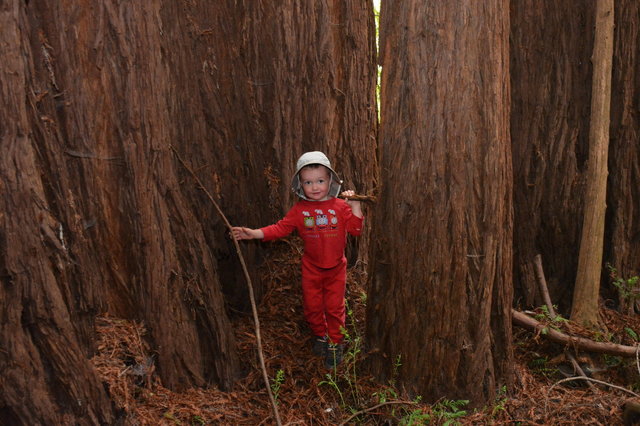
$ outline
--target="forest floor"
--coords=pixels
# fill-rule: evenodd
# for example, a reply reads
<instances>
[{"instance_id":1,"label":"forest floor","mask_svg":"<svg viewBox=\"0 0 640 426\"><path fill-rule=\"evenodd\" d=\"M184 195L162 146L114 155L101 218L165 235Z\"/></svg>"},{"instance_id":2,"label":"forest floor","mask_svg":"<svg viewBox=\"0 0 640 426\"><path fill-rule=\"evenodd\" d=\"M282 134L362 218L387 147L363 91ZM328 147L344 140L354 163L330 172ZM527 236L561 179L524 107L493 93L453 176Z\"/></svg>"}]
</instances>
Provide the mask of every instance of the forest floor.
<instances>
[{"instance_id":1,"label":"forest floor","mask_svg":"<svg viewBox=\"0 0 640 426\"><path fill-rule=\"evenodd\" d=\"M258 308L265 362L283 425L394 424L520 424L524 425L623 424L621 407L633 395L620 389L601 384L587 385L582 381L559 382L575 373L563 354L566 348L548 341L542 336L514 327L515 371L513 388L501 390L493 403L471 410L464 401L442 400L430 405L408 397L395 386L394 381L379 383L364 373L362 366L367 357L363 342L366 298L364 269L358 265L348 270L348 311L347 326L350 343L344 362L334 371L325 369L321 358L312 355L310 339L302 314L299 268L300 242L293 239L274 244L262 270L262 278L268 289ZM122 410L123 423L129 425L202 425L206 424L261 425L275 424L272 408L265 387L256 350L255 327L252 315L241 315L234 322L240 358L245 362L246 374L230 392L214 389L193 389L179 394L163 387L153 368L150 348L144 340L145 325L109 317L99 317L98 322L99 354L92 360L107 385L114 403ZM637 360L612 356L580 354L579 362L596 380L635 391L640 390L640 366ZM563 320L553 324L565 332L633 346L637 344L640 320L603 307L602 316L609 331L598 336Z\"/></svg>"}]
</instances>

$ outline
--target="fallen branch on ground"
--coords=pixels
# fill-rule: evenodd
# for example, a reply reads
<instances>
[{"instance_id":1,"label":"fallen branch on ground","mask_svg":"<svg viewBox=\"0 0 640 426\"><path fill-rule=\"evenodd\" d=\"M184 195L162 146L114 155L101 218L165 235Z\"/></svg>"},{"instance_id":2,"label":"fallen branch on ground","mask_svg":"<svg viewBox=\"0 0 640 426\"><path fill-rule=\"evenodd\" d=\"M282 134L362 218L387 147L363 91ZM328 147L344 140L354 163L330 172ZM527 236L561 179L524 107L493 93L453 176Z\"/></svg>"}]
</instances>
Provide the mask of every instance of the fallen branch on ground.
<instances>
[{"instance_id":1,"label":"fallen branch on ground","mask_svg":"<svg viewBox=\"0 0 640 426\"><path fill-rule=\"evenodd\" d=\"M554 329L530 317L522 312L512 309L512 320L513 324L536 332L546 329L544 336L550 340L559 343L572 346L580 350L598 353L603 353L616 356L635 357L638 349L636 347L623 345L607 342L598 342L582 337L570 336Z\"/></svg>"}]
</instances>

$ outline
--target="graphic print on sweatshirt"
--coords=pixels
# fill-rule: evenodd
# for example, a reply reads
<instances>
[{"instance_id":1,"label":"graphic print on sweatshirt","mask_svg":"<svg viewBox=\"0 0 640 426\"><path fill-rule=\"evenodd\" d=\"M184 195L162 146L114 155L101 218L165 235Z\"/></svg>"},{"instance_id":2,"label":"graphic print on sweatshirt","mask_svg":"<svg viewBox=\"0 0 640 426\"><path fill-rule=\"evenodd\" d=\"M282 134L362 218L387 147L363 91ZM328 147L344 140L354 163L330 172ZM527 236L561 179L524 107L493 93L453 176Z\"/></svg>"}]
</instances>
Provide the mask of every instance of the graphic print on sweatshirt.
<instances>
[{"instance_id":1,"label":"graphic print on sweatshirt","mask_svg":"<svg viewBox=\"0 0 640 426\"><path fill-rule=\"evenodd\" d=\"M320 231L328 229L337 229L338 225L338 219L336 213L336 211L332 209L328 209L328 214L320 209L315 209L314 212L315 216L311 216L310 211L302 211L303 219L304 226L307 231L311 231L316 230Z\"/></svg>"},{"instance_id":2,"label":"graphic print on sweatshirt","mask_svg":"<svg viewBox=\"0 0 640 426\"><path fill-rule=\"evenodd\" d=\"M315 222L316 222L316 226L319 230L323 230L327 228L328 226L328 219L326 214L324 214L322 210L316 209L315 211L316 215Z\"/></svg>"},{"instance_id":3,"label":"graphic print on sweatshirt","mask_svg":"<svg viewBox=\"0 0 640 426\"><path fill-rule=\"evenodd\" d=\"M309 229L313 229L315 225L315 221L314 217L310 216L310 213L307 211L303 211L302 213L304 217L303 220L305 228Z\"/></svg>"},{"instance_id":4,"label":"graphic print on sweatshirt","mask_svg":"<svg viewBox=\"0 0 640 426\"><path fill-rule=\"evenodd\" d=\"M332 229L336 229L338 225L338 219L335 210L331 209L328 209L329 217L329 224L331 228Z\"/></svg>"}]
</instances>

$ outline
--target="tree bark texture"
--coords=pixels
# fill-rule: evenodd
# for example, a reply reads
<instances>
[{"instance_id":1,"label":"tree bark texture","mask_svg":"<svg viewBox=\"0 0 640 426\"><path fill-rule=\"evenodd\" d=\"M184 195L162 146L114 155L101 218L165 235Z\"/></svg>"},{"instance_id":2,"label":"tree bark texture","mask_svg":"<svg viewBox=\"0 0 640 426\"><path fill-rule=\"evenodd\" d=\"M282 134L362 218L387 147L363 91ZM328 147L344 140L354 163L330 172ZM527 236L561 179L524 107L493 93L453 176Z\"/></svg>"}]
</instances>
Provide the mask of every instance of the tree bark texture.
<instances>
[{"instance_id":1,"label":"tree bark texture","mask_svg":"<svg viewBox=\"0 0 640 426\"><path fill-rule=\"evenodd\" d=\"M251 205L272 207L240 218L235 223L256 227L270 223L280 218L296 199L289 187L298 156L307 151L320 150L326 153L335 169L344 181L343 188L366 194L376 191L378 170L376 148L377 131L375 26L372 5L367 2L335 0L327 1L290 1L284 2L259 1L247 3L247 16L244 23L251 37L245 42L250 59L246 68L251 70L250 87L258 104L258 111L252 111L254 123L259 127L248 154L264 161L263 169L275 175L277 182L270 182L267 200L250 200ZM369 225L365 223L366 230L358 240L359 252L351 255L366 260L369 244Z\"/></svg>"},{"instance_id":2,"label":"tree bark texture","mask_svg":"<svg viewBox=\"0 0 640 426\"><path fill-rule=\"evenodd\" d=\"M376 236L372 249L371 287L368 301L367 336L372 352L369 358L373 372L382 380L393 378L396 360L400 363L397 379L402 387L431 401L441 398L468 399L475 405L491 400L500 384L509 383L511 360L512 192L509 126L509 9L506 1L467 1L435 2L423 0L383 1L381 16L381 48L383 72L380 138L381 190L373 231Z\"/></svg>"},{"instance_id":3,"label":"tree bark texture","mask_svg":"<svg viewBox=\"0 0 640 426\"><path fill-rule=\"evenodd\" d=\"M596 20L594 46L592 58L593 70L588 165L586 176L583 224L580 243L579 259L572 306L571 320L589 326L596 326L599 322L599 294L602 269L605 224L608 150L609 146L609 135L611 92L611 84L614 26L614 0L598 0L596 8Z\"/></svg>"},{"instance_id":4,"label":"tree bark texture","mask_svg":"<svg viewBox=\"0 0 640 426\"><path fill-rule=\"evenodd\" d=\"M514 230L514 282L516 303L530 306L544 303L537 295L533 260L536 254L541 254L552 300L560 305L560 311L566 311L569 304L576 272L583 211L584 174L588 152L590 88L591 72L590 56L592 52L595 3L587 0L571 2L552 2L540 0L512 0L511 5L510 63L512 92L511 131L513 155L515 223Z\"/></svg>"},{"instance_id":5,"label":"tree bark texture","mask_svg":"<svg viewBox=\"0 0 640 426\"><path fill-rule=\"evenodd\" d=\"M212 384L228 389L240 370L225 304L242 305L246 299L246 286L221 219L172 154L171 145L188 161L234 223L259 226L280 216L291 199L287 188L296 155L307 149L325 149L350 184L365 193L375 185L375 76L372 7L356 2L160 2L40 2L11 0L0 5L0 92L1 154L0 159L0 315L2 319L0 361L0 418L12 424L113 424L116 416L99 378L88 362L93 350L93 318L100 313L145 321L163 385L176 389ZM260 245L247 246L247 258L254 266L260 258Z\"/></svg>"},{"instance_id":6,"label":"tree bark texture","mask_svg":"<svg viewBox=\"0 0 640 426\"><path fill-rule=\"evenodd\" d=\"M640 166L640 147L638 143L640 139L640 68L640 3L633 0L616 0L615 5L614 55L612 85L611 124L609 160L609 181L607 191L607 230L605 240L605 262L609 262L617 269L619 276L626 278L640 275ZM622 300L625 309L632 312L633 308L627 301Z\"/></svg>"}]
</instances>

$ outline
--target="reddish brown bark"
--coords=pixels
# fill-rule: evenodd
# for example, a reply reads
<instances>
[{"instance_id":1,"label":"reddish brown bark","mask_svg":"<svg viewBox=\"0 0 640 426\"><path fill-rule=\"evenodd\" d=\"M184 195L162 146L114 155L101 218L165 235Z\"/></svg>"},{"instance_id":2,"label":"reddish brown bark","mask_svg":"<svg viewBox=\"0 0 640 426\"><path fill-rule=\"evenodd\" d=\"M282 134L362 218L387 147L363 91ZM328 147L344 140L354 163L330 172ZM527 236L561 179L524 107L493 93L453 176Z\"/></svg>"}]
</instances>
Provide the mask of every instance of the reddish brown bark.
<instances>
[{"instance_id":1,"label":"reddish brown bark","mask_svg":"<svg viewBox=\"0 0 640 426\"><path fill-rule=\"evenodd\" d=\"M571 301L571 294L576 273L583 208L583 177L588 151L591 67L590 58L593 46L594 2L588 1L570 2L551 2L535 0L511 1L510 67L512 90L511 132L513 152L515 225L514 230L514 279L516 303L527 305L542 305L542 301L537 296L533 259L536 254L541 254L552 300L565 312Z\"/></svg>"},{"instance_id":2,"label":"reddish brown bark","mask_svg":"<svg viewBox=\"0 0 640 426\"><path fill-rule=\"evenodd\" d=\"M250 200L253 205L271 206L259 214L253 213L245 224L256 227L280 218L296 199L289 186L297 158L305 151L320 150L325 152L344 181L343 187L367 194L373 191L376 185L378 171L376 153L377 110L375 96L376 67L375 62L375 31L372 5L366 2L334 0L331 1L290 2L284 7L277 2L263 1L250 3L245 20L249 36L245 42L247 51L252 52L246 68L251 70L251 88L257 102L256 111L251 111L260 126L256 131L259 138L246 150L266 165L260 168L270 170L281 180L269 186L268 198L264 200ZM369 243L369 233L365 232L358 240L359 258L366 259ZM270 36L270 44L265 48L265 34ZM241 217L234 223L240 223L245 219Z\"/></svg>"},{"instance_id":3,"label":"reddish brown bark","mask_svg":"<svg viewBox=\"0 0 640 426\"><path fill-rule=\"evenodd\" d=\"M240 371L225 303L243 308L247 290L219 216L173 157L170 144L190 163L233 222L257 225L277 218L290 202L287 185L296 155L306 149L325 149L352 186L365 193L373 187L375 172L375 146L370 143L375 130L373 43L373 18L369 5L336 2L279 5L273 2L97 2L27 2L12 0L0 6L2 76L0 114L3 154L0 158L0 225L0 315L2 320L0 360L0 418L26 424L115 423L113 408L89 362L93 349L93 318L100 312L145 322L162 384L175 389L212 384L228 389ZM259 245L245 250L251 266L259 262Z\"/></svg>"},{"instance_id":4,"label":"reddish brown bark","mask_svg":"<svg viewBox=\"0 0 640 426\"><path fill-rule=\"evenodd\" d=\"M593 66L588 165L586 175L583 218L583 225L581 233L579 258L571 312L571 320L589 326L599 325L599 298L604 240L607 178L608 174L607 165L609 146L612 59L613 53L614 0L597 0L595 36L592 60Z\"/></svg>"},{"instance_id":5,"label":"reddish brown bark","mask_svg":"<svg viewBox=\"0 0 640 426\"><path fill-rule=\"evenodd\" d=\"M471 399L474 406L491 400L500 384L509 382L512 357L511 334L512 191L509 128L509 99L508 46L509 26L508 3L501 1L477 2L471 1L435 2L414 0L383 3L381 16L383 80L380 137L381 149L381 191L374 228L375 242L372 248L371 288L368 301L367 334L373 352L370 358L373 372L383 380L394 376L394 363L400 362L397 380L401 387L432 401L440 399Z\"/></svg>"},{"instance_id":6,"label":"reddish brown bark","mask_svg":"<svg viewBox=\"0 0 640 426\"><path fill-rule=\"evenodd\" d=\"M637 209L640 204L640 148L638 144L640 137L640 75L640 3L633 0L615 0L614 61L613 66L610 145L609 160L609 179L607 191L607 222L605 260L615 267L620 277L627 278L640 275L640 216ZM624 309L628 312L633 312L633 305L626 300L621 300Z\"/></svg>"}]
</instances>

